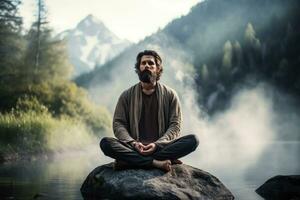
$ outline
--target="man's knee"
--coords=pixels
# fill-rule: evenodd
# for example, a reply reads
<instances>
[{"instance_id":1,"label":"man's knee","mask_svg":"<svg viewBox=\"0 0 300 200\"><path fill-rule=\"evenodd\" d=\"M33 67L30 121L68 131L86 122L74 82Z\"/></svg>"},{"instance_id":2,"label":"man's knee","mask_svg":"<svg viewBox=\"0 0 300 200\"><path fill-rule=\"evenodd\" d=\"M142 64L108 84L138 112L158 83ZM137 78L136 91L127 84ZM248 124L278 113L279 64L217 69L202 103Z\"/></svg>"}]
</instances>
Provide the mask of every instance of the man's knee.
<instances>
[{"instance_id":1,"label":"man's knee","mask_svg":"<svg viewBox=\"0 0 300 200\"><path fill-rule=\"evenodd\" d=\"M195 134L192 134L188 135L188 136L190 140L190 144L193 148L194 151L198 146L199 144L199 140L198 136L195 135Z\"/></svg>"},{"instance_id":2,"label":"man's knee","mask_svg":"<svg viewBox=\"0 0 300 200\"><path fill-rule=\"evenodd\" d=\"M110 151L111 147L111 142L113 138L108 137L104 137L100 140L100 144L99 144L102 151L106 156L107 154L107 152Z\"/></svg>"}]
</instances>

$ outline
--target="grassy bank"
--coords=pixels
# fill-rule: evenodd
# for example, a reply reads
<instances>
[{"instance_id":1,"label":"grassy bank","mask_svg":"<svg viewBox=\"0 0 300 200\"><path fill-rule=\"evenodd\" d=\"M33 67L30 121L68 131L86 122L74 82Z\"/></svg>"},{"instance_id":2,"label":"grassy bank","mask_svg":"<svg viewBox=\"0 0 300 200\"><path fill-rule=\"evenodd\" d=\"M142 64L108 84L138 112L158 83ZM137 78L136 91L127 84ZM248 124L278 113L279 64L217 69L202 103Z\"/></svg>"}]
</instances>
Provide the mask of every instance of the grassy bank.
<instances>
[{"instance_id":1,"label":"grassy bank","mask_svg":"<svg viewBox=\"0 0 300 200\"><path fill-rule=\"evenodd\" d=\"M66 114L54 115L34 97L27 97L19 100L15 109L5 113L0 113L0 162L16 160L36 155L51 154L55 152L61 152L71 150L81 149L95 141L100 139L100 137L109 133L110 131L110 118L107 112L102 107L90 106L90 109L86 108L84 115L71 116Z\"/></svg>"}]
</instances>

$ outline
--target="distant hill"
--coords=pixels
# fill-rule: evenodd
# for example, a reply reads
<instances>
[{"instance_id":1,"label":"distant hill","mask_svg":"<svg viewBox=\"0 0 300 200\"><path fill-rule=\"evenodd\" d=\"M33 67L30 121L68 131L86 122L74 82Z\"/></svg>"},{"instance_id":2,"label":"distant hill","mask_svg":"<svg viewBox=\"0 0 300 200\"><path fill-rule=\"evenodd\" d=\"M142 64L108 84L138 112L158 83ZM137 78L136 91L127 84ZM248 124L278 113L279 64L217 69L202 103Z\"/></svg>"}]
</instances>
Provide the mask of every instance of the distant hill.
<instances>
[{"instance_id":1,"label":"distant hill","mask_svg":"<svg viewBox=\"0 0 300 200\"><path fill-rule=\"evenodd\" d=\"M282 0L225 0L221 1L215 0L206 0L192 8L191 12L187 15L173 21L163 30L168 35L170 35L193 52L193 64L196 71L195 82L199 103L207 112L212 113L227 108L231 98L240 87L250 86L262 81L269 83L282 92L294 96L299 100L300 98L300 71L299 67L300 33L299 27L300 11L300 2L296 0L280 1Z\"/></svg>"},{"instance_id":2,"label":"distant hill","mask_svg":"<svg viewBox=\"0 0 300 200\"><path fill-rule=\"evenodd\" d=\"M120 53L127 47L131 45L131 42L127 40L122 40L113 33L98 19L92 15L88 15L88 16L79 22L77 26L73 29L64 31L56 36L60 39L65 39L67 42L70 59L75 68L74 76L77 76L83 73L93 70L96 65L100 66Z\"/></svg>"}]
</instances>

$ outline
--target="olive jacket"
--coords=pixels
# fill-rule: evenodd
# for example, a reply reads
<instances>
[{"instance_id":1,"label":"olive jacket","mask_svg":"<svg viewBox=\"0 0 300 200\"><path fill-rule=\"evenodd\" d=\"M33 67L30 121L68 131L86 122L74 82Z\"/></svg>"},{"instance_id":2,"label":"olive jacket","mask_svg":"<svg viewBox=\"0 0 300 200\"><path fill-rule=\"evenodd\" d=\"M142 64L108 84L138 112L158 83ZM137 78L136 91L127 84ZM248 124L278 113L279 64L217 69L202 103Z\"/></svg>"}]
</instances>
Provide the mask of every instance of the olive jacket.
<instances>
[{"instance_id":1,"label":"olive jacket","mask_svg":"<svg viewBox=\"0 0 300 200\"><path fill-rule=\"evenodd\" d=\"M139 122L141 114L142 106L142 88L141 83L138 83L123 92L120 96L117 103L114 114L113 121L113 127L114 135L120 140L124 142L129 143L133 141L139 141ZM157 95L158 101L158 119L159 139L154 143L160 147L163 147L170 142L176 139L180 135L181 123L181 109L179 100L178 96L174 90L165 85L161 83L157 82L156 90L155 91Z\"/></svg>"}]
</instances>

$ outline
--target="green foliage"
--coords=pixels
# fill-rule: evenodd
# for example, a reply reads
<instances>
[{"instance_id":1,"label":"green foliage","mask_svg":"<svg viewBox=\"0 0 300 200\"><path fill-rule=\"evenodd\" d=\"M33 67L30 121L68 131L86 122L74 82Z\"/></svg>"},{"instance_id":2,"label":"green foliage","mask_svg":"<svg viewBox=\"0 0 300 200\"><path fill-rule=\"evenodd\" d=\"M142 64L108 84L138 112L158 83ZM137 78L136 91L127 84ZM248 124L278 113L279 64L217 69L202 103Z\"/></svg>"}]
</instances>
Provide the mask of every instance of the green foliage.
<instances>
[{"instance_id":1,"label":"green foliage","mask_svg":"<svg viewBox=\"0 0 300 200\"><path fill-rule=\"evenodd\" d=\"M22 21L17 15L18 6L21 1L15 0L9 0L7 1L0 1L1 5L0 16L0 69L1 67L0 77L0 158L8 154L28 154L55 151L59 151L70 148L80 148L94 140L94 137L109 133L111 128L110 115L106 109L91 102L86 91L75 84L70 79L72 71L72 66L69 61L65 41L58 41L53 38L51 29L45 25L46 19L45 15L41 16L36 23L34 23L28 33L24 36L20 34ZM44 7L39 5L40 11L43 11Z\"/></svg>"},{"instance_id":2,"label":"green foliage","mask_svg":"<svg viewBox=\"0 0 300 200\"><path fill-rule=\"evenodd\" d=\"M79 149L99 139L95 137L106 132L109 131L110 118L105 109L96 106L88 101L87 96L83 96L77 99L71 96L61 100L65 102L59 109L61 113L54 115L50 113L47 106L39 101L38 98L44 99L43 98L27 94L18 99L15 107L9 113L0 113L0 159L10 154L16 154L19 156L31 154L44 153L63 151L70 149ZM86 91L79 89L73 84L73 95L79 90L81 95ZM71 93L63 92L58 95L58 99L63 96L72 95ZM71 98L75 104L72 107L71 104ZM48 86L49 88L49 84L45 84L43 89ZM44 93L49 95L49 89ZM50 94L49 99L54 98Z\"/></svg>"},{"instance_id":3,"label":"green foliage","mask_svg":"<svg viewBox=\"0 0 300 200\"><path fill-rule=\"evenodd\" d=\"M48 108L40 103L36 97L34 96L29 96L25 95L25 96L18 99L16 104L16 108L11 111L17 116L25 112L29 113L43 114L48 113Z\"/></svg>"},{"instance_id":4,"label":"green foliage","mask_svg":"<svg viewBox=\"0 0 300 200\"><path fill-rule=\"evenodd\" d=\"M256 36L256 34L252 24L248 22L247 27L245 31L245 41L254 47L254 48L259 49L261 46L259 39Z\"/></svg>"},{"instance_id":5,"label":"green foliage","mask_svg":"<svg viewBox=\"0 0 300 200\"><path fill-rule=\"evenodd\" d=\"M74 83L67 81L61 81L54 83L52 82L35 85L32 86L30 94L38 97L39 101L49 109L53 116L58 117L65 115L74 118L79 119L85 123L89 127L94 131L97 135L106 133L110 131L110 115L106 109L91 102L86 91L84 89L77 87Z\"/></svg>"},{"instance_id":6,"label":"green foliage","mask_svg":"<svg viewBox=\"0 0 300 200\"><path fill-rule=\"evenodd\" d=\"M32 85L28 88L22 88L16 93L12 93L10 97L14 101L11 101L11 108L17 111L25 112L29 111L33 111L37 113L49 112L54 117L59 118L63 116L66 116L80 120L84 123L97 135L106 134L111 131L111 118L109 113L106 109L102 107L97 105L90 100L87 93L84 89L77 87L76 84L66 80L62 80L59 82L45 82L40 84L36 84Z\"/></svg>"},{"instance_id":7,"label":"green foliage","mask_svg":"<svg viewBox=\"0 0 300 200\"><path fill-rule=\"evenodd\" d=\"M242 63L243 57L242 47L241 46L239 42L237 41L235 41L233 47L233 61L237 67L240 67Z\"/></svg>"},{"instance_id":8,"label":"green foliage","mask_svg":"<svg viewBox=\"0 0 300 200\"><path fill-rule=\"evenodd\" d=\"M17 111L13 111L9 113L3 114L0 113L0 156L5 157L6 154L16 154L23 155L61 151L69 149L78 149L90 144L94 139L92 132L86 125L79 120L67 117L53 118L50 113L45 112L43 113L37 113L34 111L23 112L19 110Z\"/></svg>"},{"instance_id":9,"label":"green foliage","mask_svg":"<svg viewBox=\"0 0 300 200\"><path fill-rule=\"evenodd\" d=\"M233 51L232 45L230 41L228 39L224 45L223 49L224 55L223 54L222 64L224 68L225 71L227 71L232 67L232 63Z\"/></svg>"},{"instance_id":10,"label":"green foliage","mask_svg":"<svg viewBox=\"0 0 300 200\"><path fill-rule=\"evenodd\" d=\"M37 115L35 112L31 112L23 113L18 111L16 114L13 110L11 113L4 114L0 114L0 138L2 150L4 151L6 146L10 146L10 148L17 152L26 151L23 153L38 153L35 151L40 151L42 152L46 150L45 142L46 142L44 137L47 133L50 127L50 123L52 119L50 115L46 113Z\"/></svg>"},{"instance_id":11,"label":"green foliage","mask_svg":"<svg viewBox=\"0 0 300 200\"><path fill-rule=\"evenodd\" d=\"M202 65L200 73L201 78L203 81L207 81L209 78L209 73L208 68L206 64Z\"/></svg>"},{"instance_id":12,"label":"green foliage","mask_svg":"<svg viewBox=\"0 0 300 200\"><path fill-rule=\"evenodd\" d=\"M299 51L300 47L299 14L300 5L299 1L294 0L290 1L285 1L275 0L271 2L255 0L251 1L237 1L233 4L226 1L209 0L208 2L199 4L194 8L192 13L181 19L176 20L166 27L169 34L186 44L188 49L192 49L194 55L194 66L199 66L195 80L199 103L204 110L211 114L227 108L231 98L240 87L251 86L261 81L266 82L272 85L277 89L292 96L300 103L300 88ZM208 66L209 77L205 79L206 70L204 66ZM184 25L190 32L179 31ZM260 10L263 12L249 12L249 10ZM220 12L213 12L218 9Z\"/></svg>"},{"instance_id":13,"label":"green foliage","mask_svg":"<svg viewBox=\"0 0 300 200\"><path fill-rule=\"evenodd\" d=\"M18 16L18 6L20 5L21 1L19 0L1 0L0 3L0 8L1 6L0 13L0 29L3 34L4 30L8 32L19 32L21 29L22 22L22 18Z\"/></svg>"},{"instance_id":14,"label":"green foliage","mask_svg":"<svg viewBox=\"0 0 300 200\"><path fill-rule=\"evenodd\" d=\"M21 1L17 0L1 0L0 3L1 8L0 11L0 70L0 89L6 85L10 85L14 83L15 79L15 74L19 73L19 68L22 61L22 57L24 53L25 49L25 41L22 37L20 33L22 26L22 18L18 16L18 7Z\"/></svg>"},{"instance_id":15,"label":"green foliage","mask_svg":"<svg viewBox=\"0 0 300 200\"><path fill-rule=\"evenodd\" d=\"M39 63L36 67L36 52L38 51L37 42L37 32L33 26L26 36L27 40L27 49L24 60L24 71L27 75L23 78L31 78L27 81L30 83L40 83L46 81L56 81L61 79L66 80L70 78L72 73L73 67L70 63L68 58L66 45L64 41L58 41L54 40L51 36L51 30L47 29L43 30L40 34L39 59Z\"/></svg>"},{"instance_id":16,"label":"green foliage","mask_svg":"<svg viewBox=\"0 0 300 200\"><path fill-rule=\"evenodd\" d=\"M89 145L94 144L99 142L99 138L95 136L93 132L85 123L80 120L66 116L63 116L58 119L53 118L51 126L48 130L48 134L45 134L46 141L47 151L53 152L57 152L68 151L71 149L81 149Z\"/></svg>"}]
</instances>

